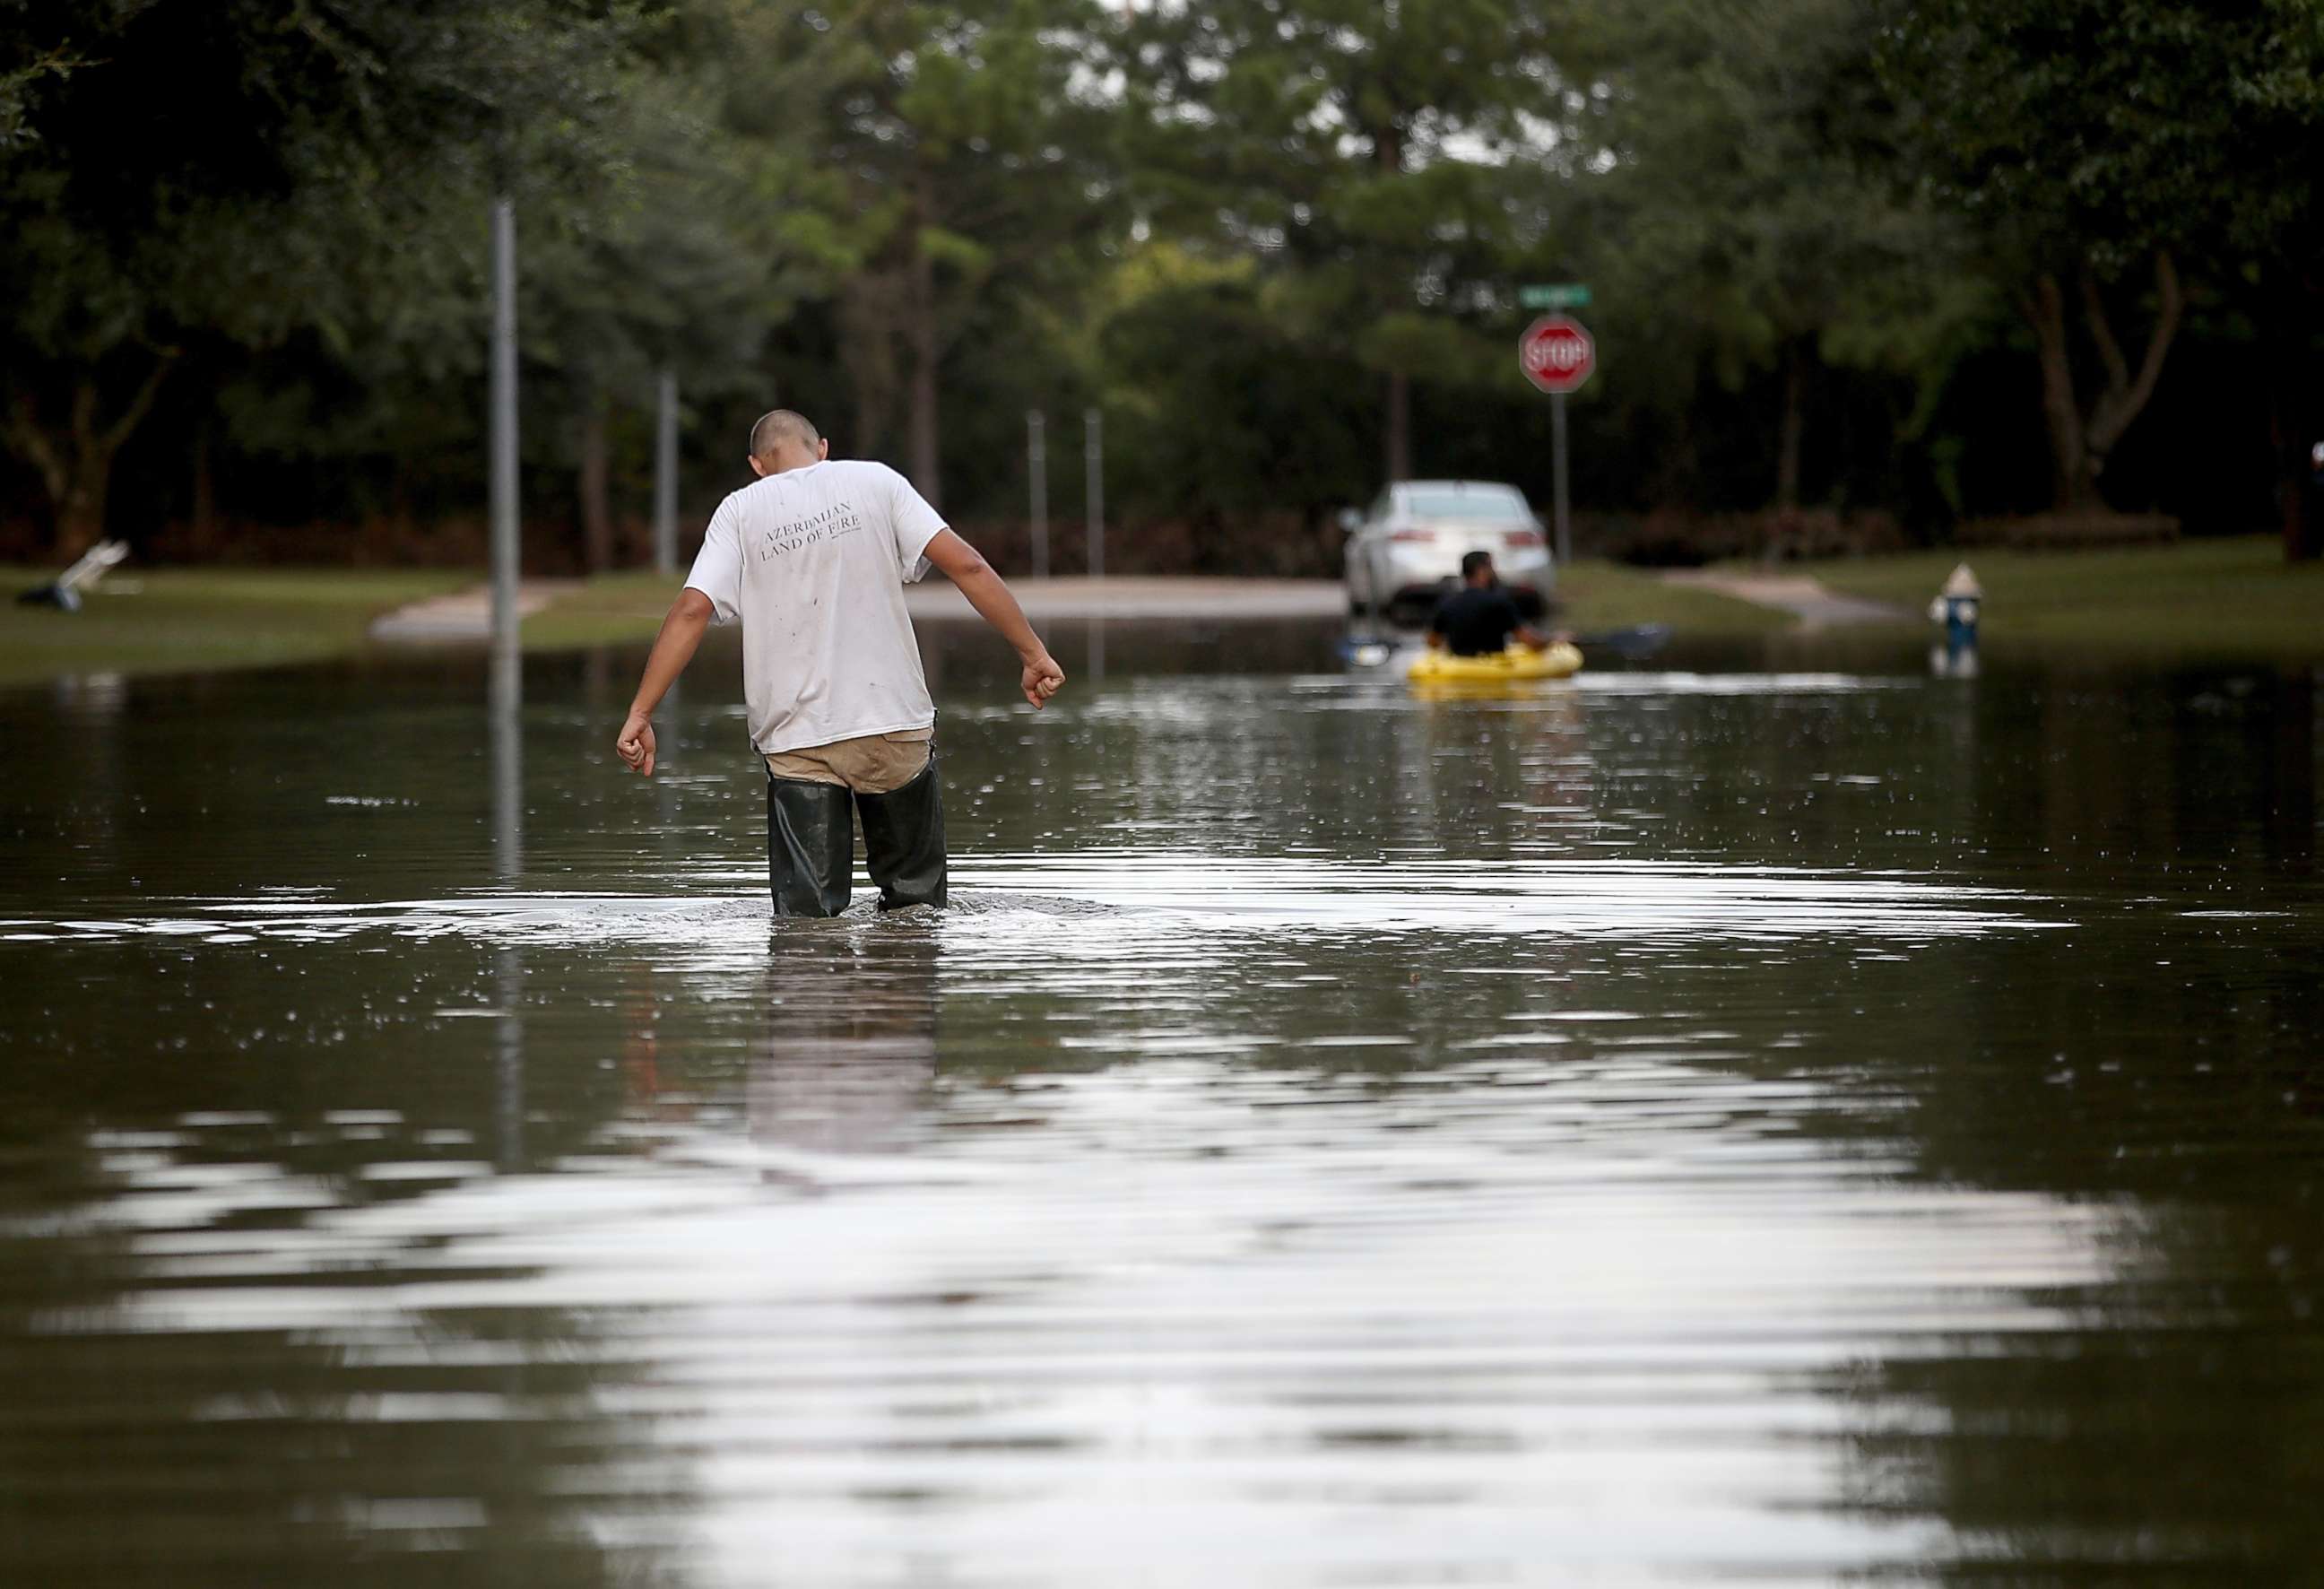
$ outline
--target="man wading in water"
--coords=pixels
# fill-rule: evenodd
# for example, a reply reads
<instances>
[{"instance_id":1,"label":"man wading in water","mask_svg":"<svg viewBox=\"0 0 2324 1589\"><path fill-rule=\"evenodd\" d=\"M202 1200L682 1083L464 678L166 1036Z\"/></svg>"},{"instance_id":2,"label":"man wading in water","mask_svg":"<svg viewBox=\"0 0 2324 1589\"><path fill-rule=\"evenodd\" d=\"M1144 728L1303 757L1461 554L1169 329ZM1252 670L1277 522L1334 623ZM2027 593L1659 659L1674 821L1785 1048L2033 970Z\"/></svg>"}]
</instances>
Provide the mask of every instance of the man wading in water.
<instances>
[{"instance_id":1,"label":"man wading in water","mask_svg":"<svg viewBox=\"0 0 2324 1589\"><path fill-rule=\"evenodd\" d=\"M1025 698L1040 708L1065 679L1000 577L896 471L878 462L827 459L828 445L800 413L778 409L753 426L749 451L756 483L727 496L712 518L700 552L655 642L615 748L625 765L650 777L656 763L650 715L692 658L709 623L742 621L749 733L767 764L770 883L776 915L829 917L849 902L853 844L851 805L862 819L867 865L884 910L946 902L946 862L937 768L932 747L935 716L901 588L936 566L1020 655Z\"/></svg>"}]
</instances>

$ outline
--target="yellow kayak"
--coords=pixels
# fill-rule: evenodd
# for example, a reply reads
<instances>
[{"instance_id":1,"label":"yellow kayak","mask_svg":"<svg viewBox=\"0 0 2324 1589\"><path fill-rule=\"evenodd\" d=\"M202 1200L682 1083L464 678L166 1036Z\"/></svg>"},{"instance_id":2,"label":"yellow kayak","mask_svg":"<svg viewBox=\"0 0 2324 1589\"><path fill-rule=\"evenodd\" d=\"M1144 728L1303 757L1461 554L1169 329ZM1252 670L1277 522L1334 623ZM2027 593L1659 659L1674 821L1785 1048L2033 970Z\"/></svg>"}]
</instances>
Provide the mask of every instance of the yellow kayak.
<instances>
[{"instance_id":1,"label":"yellow kayak","mask_svg":"<svg viewBox=\"0 0 2324 1589\"><path fill-rule=\"evenodd\" d=\"M1581 670L1583 656L1574 645L1560 642L1540 651L1515 644L1498 654L1480 656L1456 656L1445 651L1429 651L1414 661L1407 675L1414 684L1496 683L1567 679Z\"/></svg>"}]
</instances>

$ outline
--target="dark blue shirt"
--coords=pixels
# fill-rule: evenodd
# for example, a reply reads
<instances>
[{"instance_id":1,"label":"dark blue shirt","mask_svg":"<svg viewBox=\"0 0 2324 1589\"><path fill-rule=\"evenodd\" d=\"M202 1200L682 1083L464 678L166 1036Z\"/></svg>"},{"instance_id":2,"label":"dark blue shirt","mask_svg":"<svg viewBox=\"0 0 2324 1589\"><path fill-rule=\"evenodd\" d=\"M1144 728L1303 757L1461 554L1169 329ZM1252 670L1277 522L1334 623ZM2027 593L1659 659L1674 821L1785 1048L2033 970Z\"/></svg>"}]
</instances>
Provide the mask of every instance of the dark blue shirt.
<instances>
[{"instance_id":1,"label":"dark blue shirt","mask_svg":"<svg viewBox=\"0 0 2324 1589\"><path fill-rule=\"evenodd\" d=\"M1464 587L1443 599L1431 620L1431 632L1443 636L1452 655L1480 656L1501 652L1523 624L1515 602L1504 587Z\"/></svg>"}]
</instances>

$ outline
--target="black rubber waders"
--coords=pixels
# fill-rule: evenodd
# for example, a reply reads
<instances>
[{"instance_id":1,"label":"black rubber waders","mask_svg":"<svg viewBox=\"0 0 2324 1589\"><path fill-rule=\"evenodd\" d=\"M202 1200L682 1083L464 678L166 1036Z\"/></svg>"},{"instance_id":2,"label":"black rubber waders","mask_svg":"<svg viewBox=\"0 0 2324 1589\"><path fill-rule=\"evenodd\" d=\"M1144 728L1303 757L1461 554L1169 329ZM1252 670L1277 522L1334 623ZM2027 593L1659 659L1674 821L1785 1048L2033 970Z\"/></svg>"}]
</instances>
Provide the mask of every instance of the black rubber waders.
<instances>
[{"instance_id":1,"label":"black rubber waders","mask_svg":"<svg viewBox=\"0 0 2324 1589\"><path fill-rule=\"evenodd\" d=\"M769 859L774 913L779 917L829 917L838 915L849 903L853 867L853 842L850 791L843 786L809 781L772 778L768 784Z\"/></svg>"},{"instance_id":2,"label":"black rubber waders","mask_svg":"<svg viewBox=\"0 0 2324 1589\"><path fill-rule=\"evenodd\" d=\"M867 869L880 890L880 908L884 911L917 905L944 906L947 896L946 851L937 764L932 754L928 765L908 783L884 795L858 794L855 798L864 836Z\"/></svg>"}]
</instances>

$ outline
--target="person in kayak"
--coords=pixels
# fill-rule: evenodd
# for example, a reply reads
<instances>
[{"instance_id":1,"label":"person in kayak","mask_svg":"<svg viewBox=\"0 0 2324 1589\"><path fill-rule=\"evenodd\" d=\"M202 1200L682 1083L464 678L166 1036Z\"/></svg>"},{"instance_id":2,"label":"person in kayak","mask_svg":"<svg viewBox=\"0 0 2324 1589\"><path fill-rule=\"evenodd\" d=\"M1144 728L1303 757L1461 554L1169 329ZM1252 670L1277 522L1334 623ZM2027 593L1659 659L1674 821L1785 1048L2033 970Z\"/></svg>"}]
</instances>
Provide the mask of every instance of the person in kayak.
<instances>
[{"instance_id":1,"label":"person in kayak","mask_svg":"<svg viewBox=\"0 0 2324 1589\"><path fill-rule=\"evenodd\" d=\"M1456 657L1498 656L1508 648L1512 637L1536 651L1546 650L1554 639L1526 624L1514 599L1499 581L1489 551L1471 550L1462 560L1462 588L1447 595L1438 605L1430 621L1426 642L1432 649L1444 649Z\"/></svg>"},{"instance_id":2,"label":"person in kayak","mask_svg":"<svg viewBox=\"0 0 2324 1589\"><path fill-rule=\"evenodd\" d=\"M751 434L749 465L758 479L719 504L684 588L665 618L615 745L622 763L650 778L657 762L651 714L693 657L709 624L741 622L749 734L766 766L770 889L777 916L835 916L848 904L855 835L850 809L862 825L867 866L885 910L946 902L946 854L933 733L935 716L902 587L938 568L1019 655L1024 698L1041 708L1065 679L1002 580L899 473L877 461L828 459L828 444L802 414L779 409L760 418Z\"/></svg>"}]
</instances>

